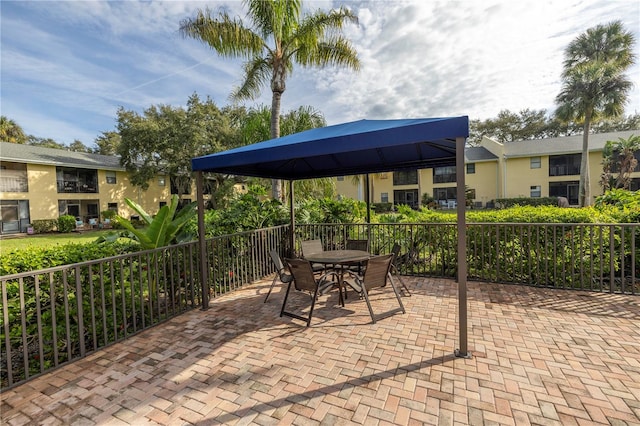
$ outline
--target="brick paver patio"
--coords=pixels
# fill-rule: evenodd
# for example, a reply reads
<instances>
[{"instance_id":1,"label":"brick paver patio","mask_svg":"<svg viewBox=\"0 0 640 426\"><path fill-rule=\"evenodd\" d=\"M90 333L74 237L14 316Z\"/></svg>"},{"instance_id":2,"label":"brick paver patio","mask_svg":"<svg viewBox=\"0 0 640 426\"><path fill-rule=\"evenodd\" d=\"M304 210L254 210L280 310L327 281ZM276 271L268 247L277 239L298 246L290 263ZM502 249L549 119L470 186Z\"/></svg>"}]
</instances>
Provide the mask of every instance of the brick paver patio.
<instances>
[{"instance_id":1,"label":"brick paver patio","mask_svg":"<svg viewBox=\"0 0 640 426\"><path fill-rule=\"evenodd\" d=\"M469 345L473 359L454 358L458 335L456 284L450 280L405 278L414 296L402 298L408 312L371 324L364 302L351 293L344 308L338 307L336 291L320 297L310 329L297 320L278 317L284 291L276 290L265 305L263 301L269 282L263 281L239 292L213 300L209 311L196 310L2 394L1 414L3 425L37 424L112 425L160 424L164 425L257 424L339 425L344 424L466 424L557 425L589 424L640 425L640 297L544 289L469 282ZM388 293L373 299L374 308L394 302ZM295 300L304 303L306 295L294 294Z\"/></svg>"}]
</instances>

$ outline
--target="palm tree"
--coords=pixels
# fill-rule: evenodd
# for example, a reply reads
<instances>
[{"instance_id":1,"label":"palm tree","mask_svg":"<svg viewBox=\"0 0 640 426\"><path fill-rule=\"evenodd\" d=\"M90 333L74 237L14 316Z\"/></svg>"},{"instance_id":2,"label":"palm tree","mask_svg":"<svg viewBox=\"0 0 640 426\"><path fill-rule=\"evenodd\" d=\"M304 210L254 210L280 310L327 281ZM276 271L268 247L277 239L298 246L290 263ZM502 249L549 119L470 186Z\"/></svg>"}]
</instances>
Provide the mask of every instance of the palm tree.
<instances>
[{"instance_id":1,"label":"palm tree","mask_svg":"<svg viewBox=\"0 0 640 426\"><path fill-rule=\"evenodd\" d=\"M629 190L632 180L631 174L635 171L638 166L638 161L636 157L636 152L640 152L640 135L631 135L628 139L618 138L618 141L607 141L604 148L603 155L603 172L600 182L605 192L611 189L619 188ZM618 173L617 177L613 176L614 171Z\"/></svg>"},{"instance_id":2,"label":"palm tree","mask_svg":"<svg viewBox=\"0 0 640 426\"><path fill-rule=\"evenodd\" d=\"M272 95L270 137L275 138L280 137L280 112L281 98L286 88L286 78L292 74L294 62L303 67L323 67L331 65L345 66L358 70L360 63L356 52L349 41L340 33L345 23L357 23L357 16L344 7L326 12L320 10L301 17L302 0L243 0L244 5L248 7L249 27L239 19L233 19L225 11L220 11L217 17L213 17L209 9L197 11L195 18L188 18L180 22L180 33L206 43L224 57L246 59L244 66L244 81L232 92L231 97L237 100L256 98L265 84L269 81ZM282 184L276 179L273 183L273 197L282 200Z\"/></svg>"},{"instance_id":3,"label":"palm tree","mask_svg":"<svg viewBox=\"0 0 640 426\"><path fill-rule=\"evenodd\" d=\"M21 127L15 121L4 116L0 116L0 141L21 144L25 144L27 141L27 137Z\"/></svg>"},{"instance_id":4,"label":"palm tree","mask_svg":"<svg viewBox=\"0 0 640 426\"><path fill-rule=\"evenodd\" d=\"M565 50L564 70L562 75L563 85L556 101L559 105L556 115L562 120L568 122L572 121L581 122L583 126L583 138L579 193L579 206L587 206L591 204L588 148L589 144L589 134L592 122L604 119L619 117L623 112L632 83L624 73L634 62L633 46L635 41L632 33L625 30L620 20L603 25L599 25L588 30L570 43Z\"/></svg>"}]
</instances>

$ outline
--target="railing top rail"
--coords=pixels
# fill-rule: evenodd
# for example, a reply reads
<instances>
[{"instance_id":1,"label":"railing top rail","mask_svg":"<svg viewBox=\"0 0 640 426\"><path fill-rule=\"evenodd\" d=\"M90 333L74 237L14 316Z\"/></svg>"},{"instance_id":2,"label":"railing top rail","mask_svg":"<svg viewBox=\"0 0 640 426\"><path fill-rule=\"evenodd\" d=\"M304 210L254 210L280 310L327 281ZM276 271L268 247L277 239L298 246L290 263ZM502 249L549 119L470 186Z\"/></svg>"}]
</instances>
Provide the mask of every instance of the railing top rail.
<instances>
[{"instance_id":1,"label":"railing top rail","mask_svg":"<svg viewBox=\"0 0 640 426\"><path fill-rule=\"evenodd\" d=\"M575 223L569 222L547 222L543 223L537 222L466 222L466 225L493 225L497 226L506 225L510 226L517 225L546 226L605 226L609 227L614 226L629 226L633 227L640 226L640 223L606 223L600 222L596 223L584 222ZM452 225L457 225L457 222L418 222L404 223L406 222L396 223L328 223L306 224L297 224L296 227L313 226L390 226L423 226Z\"/></svg>"}]
</instances>

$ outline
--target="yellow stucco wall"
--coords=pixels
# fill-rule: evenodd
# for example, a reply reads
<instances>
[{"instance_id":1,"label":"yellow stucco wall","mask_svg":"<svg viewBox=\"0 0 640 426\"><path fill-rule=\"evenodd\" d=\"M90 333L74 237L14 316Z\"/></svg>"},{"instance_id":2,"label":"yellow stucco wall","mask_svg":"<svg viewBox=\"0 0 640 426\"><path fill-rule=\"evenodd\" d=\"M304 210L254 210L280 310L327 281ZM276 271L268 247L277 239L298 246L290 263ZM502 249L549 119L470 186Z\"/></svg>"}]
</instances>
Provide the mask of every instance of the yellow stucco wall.
<instances>
[{"instance_id":1,"label":"yellow stucco wall","mask_svg":"<svg viewBox=\"0 0 640 426\"><path fill-rule=\"evenodd\" d=\"M116 171L116 184L107 183L107 170L98 170L98 193L58 193L57 188L56 166L37 164L27 164L28 192L0 192L0 200L29 200L30 220L57 219L59 215L58 206L60 200L78 200L80 205L80 216L85 216L87 212L87 204L98 204L98 213L107 210L109 203L117 203L118 214L127 218L136 213L125 203L125 198L130 198L138 203L150 214L155 214L159 210L160 202L169 202L171 197L170 192L169 180L165 178L165 186L160 186L157 178L150 182L148 190L144 191L130 184L128 174L124 171Z\"/></svg>"},{"instance_id":2,"label":"yellow stucco wall","mask_svg":"<svg viewBox=\"0 0 640 426\"><path fill-rule=\"evenodd\" d=\"M465 183L468 188L475 190L476 196L473 202L481 202L484 207L488 201L497 199L499 190L498 183L499 177L497 161L487 161L483 162L475 162L475 173L470 174L466 173L466 167L465 170Z\"/></svg>"}]
</instances>

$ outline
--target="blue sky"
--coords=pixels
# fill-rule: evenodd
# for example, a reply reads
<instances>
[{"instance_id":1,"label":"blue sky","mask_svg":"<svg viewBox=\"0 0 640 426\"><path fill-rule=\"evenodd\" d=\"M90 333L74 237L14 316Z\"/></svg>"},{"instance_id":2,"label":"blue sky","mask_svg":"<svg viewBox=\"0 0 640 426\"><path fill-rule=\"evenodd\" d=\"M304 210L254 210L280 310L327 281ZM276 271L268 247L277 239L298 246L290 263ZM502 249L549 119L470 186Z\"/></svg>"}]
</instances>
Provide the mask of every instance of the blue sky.
<instances>
[{"instance_id":1,"label":"blue sky","mask_svg":"<svg viewBox=\"0 0 640 426\"><path fill-rule=\"evenodd\" d=\"M636 37L636 55L640 63L640 3L636 0L606 0L432 1L428 0L380 1L304 2L308 9L329 9L343 4L353 9L361 21L345 30L360 55L363 69L358 73L334 67L322 70L296 68L283 96L283 113L307 104L321 111L330 125L364 118L375 119L464 115L481 119L495 117L503 108L516 112L526 108L555 110L554 97L560 92L563 50L572 39L591 26L619 19ZM213 1L0 1L1 32L0 113L16 121L29 134L68 144L77 139L90 146L103 131L115 130L118 107L141 112L150 105L167 104L182 107L194 91L202 98L209 96L220 106L229 104L228 95L242 77L241 62L224 59L202 43L182 37L178 32L180 20L193 16L198 8L224 8L244 19L242 3ZM628 74L636 83L625 113L640 113L640 65L636 64ZM266 87L260 98L245 105L270 104L270 90Z\"/></svg>"}]
</instances>

